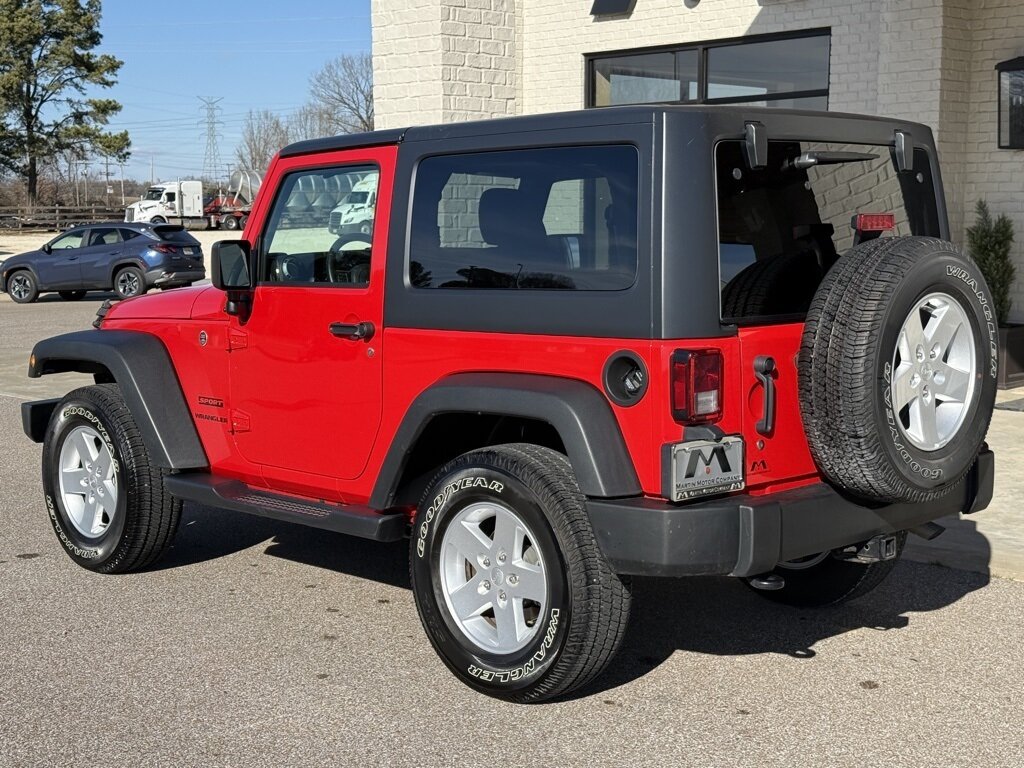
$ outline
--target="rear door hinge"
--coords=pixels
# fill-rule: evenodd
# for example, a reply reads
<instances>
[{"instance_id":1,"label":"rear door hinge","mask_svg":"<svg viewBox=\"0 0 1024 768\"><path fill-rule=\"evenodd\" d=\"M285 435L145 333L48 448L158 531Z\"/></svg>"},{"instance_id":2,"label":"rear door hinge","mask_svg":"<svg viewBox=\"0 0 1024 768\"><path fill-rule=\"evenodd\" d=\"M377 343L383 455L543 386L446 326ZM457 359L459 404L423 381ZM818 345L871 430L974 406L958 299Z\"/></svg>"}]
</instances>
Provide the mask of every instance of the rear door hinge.
<instances>
[{"instance_id":1,"label":"rear door hinge","mask_svg":"<svg viewBox=\"0 0 1024 768\"><path fill-rule=\"evenodd\" d=\"M229 333L228 345L229 351L238 350L247 348L248 342L248 335L243 331L230 328Z\"/></svg>"},{"instance_id":2,"label":"rear door hinge","mask_svg":"<svg viewBox=\"0 0 1024 768\"><path fill-rule=\"evenodd\" d=\"M251 422L250 417L246 412L235 410L231 410L231 429L232 433L236 433L249 432L251 428Z\"/></svg>"}]
</instances>

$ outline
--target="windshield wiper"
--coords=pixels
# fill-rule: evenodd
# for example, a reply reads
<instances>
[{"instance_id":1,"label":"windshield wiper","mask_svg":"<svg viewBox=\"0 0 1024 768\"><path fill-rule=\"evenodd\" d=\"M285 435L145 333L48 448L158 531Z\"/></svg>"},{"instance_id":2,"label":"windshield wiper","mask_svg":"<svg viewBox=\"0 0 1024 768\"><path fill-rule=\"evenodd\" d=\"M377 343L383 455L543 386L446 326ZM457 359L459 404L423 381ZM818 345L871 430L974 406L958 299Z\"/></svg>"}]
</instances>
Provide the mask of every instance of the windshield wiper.
<instances>
[{"instance_id":1,"label":"windshield wiper","mask_svg":"<svg viewBox=\"0 0 1024 768\"><path fill-rule=\"evenodd\" d=\"M868 153L836 151L807 151L794 158L786 160L782 169L787 170L792 168L801 170L820 165L829 165L856 162L863 162L877 159L879 155Z\"/></svg>"}]
</instances>

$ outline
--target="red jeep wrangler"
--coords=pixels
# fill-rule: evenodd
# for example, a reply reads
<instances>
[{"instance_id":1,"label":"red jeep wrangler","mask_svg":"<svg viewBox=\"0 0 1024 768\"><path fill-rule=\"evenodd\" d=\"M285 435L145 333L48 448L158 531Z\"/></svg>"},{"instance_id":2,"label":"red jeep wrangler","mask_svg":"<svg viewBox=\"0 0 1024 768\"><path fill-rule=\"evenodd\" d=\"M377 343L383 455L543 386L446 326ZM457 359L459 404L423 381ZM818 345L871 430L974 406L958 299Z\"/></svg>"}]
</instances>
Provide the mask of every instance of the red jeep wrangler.
<instances>
[{"instance_id":1,"label":"red jeep wrangler","mask_svg":"<svg viewBox=\"0 0 1024 768\"><path fill-rule=\"evenodd\" d=\"M43 446L44 499L58 539L74 561L97 572L124 572L149 566L167 548L186 500L384 541L410 536L412 587L424 628L441 658L462 681L487 694L522 702L550 699L587 684L607 665L622 641L630 610L630 575L730 574L779 602L809 607L863 596L891 571L909 532L931 538L940 516L983 509L992 498L993 456L984 443L996 384L995 325L988 290L975 264L950 243L934 141L926 126L875 118L762 109L659 107L612 109L380 132L293 144L272 161L243 240L217 244L212 257L213 285L105 305L94 329L43 340L33 350L29 376L89 371L97 384L23 408L24 431ZM370 233L331 234L331 218L348 189L377 187Z\"/></svg>"}]
</instances>

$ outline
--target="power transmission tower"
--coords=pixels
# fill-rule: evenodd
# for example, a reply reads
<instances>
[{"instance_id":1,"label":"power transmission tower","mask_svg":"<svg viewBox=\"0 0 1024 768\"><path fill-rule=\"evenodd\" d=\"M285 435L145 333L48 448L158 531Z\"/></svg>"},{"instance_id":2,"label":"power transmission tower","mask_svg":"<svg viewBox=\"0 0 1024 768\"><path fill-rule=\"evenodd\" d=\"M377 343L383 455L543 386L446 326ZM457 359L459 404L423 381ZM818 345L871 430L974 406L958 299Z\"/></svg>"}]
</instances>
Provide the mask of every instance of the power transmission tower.
<instances>
[{"instance_id":1,"label":"power transmission tower","mask_svg":"<svg viewBox=\"0 0 1024 768\"><path fill-rule=\"evenodd\" d=\"M221 109L218 104L224 97L198 97L202 104L201 110L205 110L205 116L198 124L205 127L205 134L206 144L202 176L208 180L218 180L221 168L218 144L219 135L218 130L224 124L218 119Z\"/></svg>"}]
</instances>

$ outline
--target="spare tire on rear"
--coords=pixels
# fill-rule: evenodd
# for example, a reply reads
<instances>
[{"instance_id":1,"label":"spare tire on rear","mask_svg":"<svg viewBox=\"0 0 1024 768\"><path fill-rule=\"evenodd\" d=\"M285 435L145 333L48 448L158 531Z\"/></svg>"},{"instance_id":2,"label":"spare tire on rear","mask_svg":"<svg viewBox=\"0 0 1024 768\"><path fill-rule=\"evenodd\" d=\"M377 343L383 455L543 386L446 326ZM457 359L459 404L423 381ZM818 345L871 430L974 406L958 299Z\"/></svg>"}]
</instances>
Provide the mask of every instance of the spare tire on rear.
<instances>
[{"instance_id":1,"label":"spare tire on rear","mask_svg":"<svg viewBox=\"0 0 1024 768\"><path fill-rule=\"evenodd\" d=\"M983 442L994 406L997 370L997 326L990 292L977 265L950 242L925 237L899 237L873 240L853 248L836 263L823 280L808 311L799 357L801 411L809 446L821 473L832 483L862 498L888 502L925 502L942 496L966 476Z\"/></svg>"}]
</instances>

